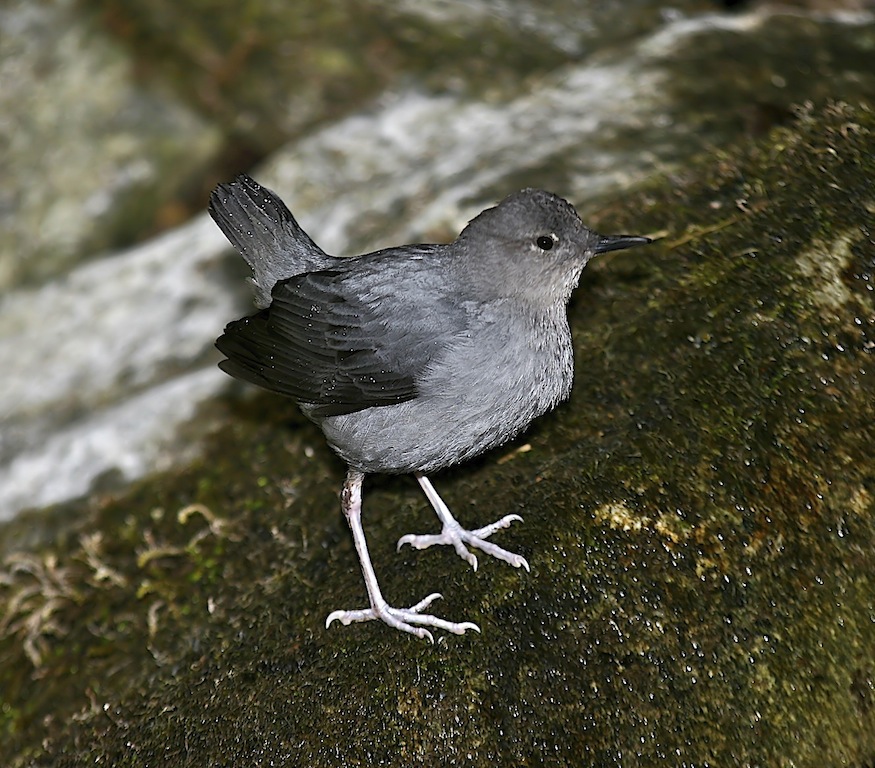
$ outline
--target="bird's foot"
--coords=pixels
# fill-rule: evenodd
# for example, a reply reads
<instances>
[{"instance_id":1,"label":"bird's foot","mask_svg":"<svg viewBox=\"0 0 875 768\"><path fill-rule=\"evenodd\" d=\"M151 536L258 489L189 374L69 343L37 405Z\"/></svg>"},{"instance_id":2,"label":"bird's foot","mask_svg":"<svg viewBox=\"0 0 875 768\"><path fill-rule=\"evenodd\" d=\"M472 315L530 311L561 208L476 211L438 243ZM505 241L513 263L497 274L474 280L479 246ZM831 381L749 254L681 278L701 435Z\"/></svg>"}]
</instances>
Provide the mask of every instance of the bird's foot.
<instances>
[{"instance_id":1,"label":"bird's foot","mask_svg":"<svg viewBox=\"0 0 875 768\"><path fill-rule=\"evenodd\" d=\"M451 516L444 522L441 534L427 535L408 534L400 538L397 544L398 550L406 543L417 549L425 549L434 545L452 545L459 556L471 565L476 572L478 564L476 556L471 553L466 545L476 548L515 567L523 567L526 571L530 570L529 564L524 557L506 550L487 540L494 532L509 526L515 521L523 521L519 515L510 514L487 526L471 531L465 529Z\"/></svg>"},{"instance_id":2,"label":"bird's foot","mask_svg":"<svg viewBox=\"0 0 875 768\"><path fill-rule=\"evenodd\" d=\"M434 642L432 634L424 627L428 626L461 635L470 629L480 632L479 626L470 622L450 622L432 615L420 613L435 600L442 596L438 593L433 593L412 607L405 609L392 608L382 600L368 609L334 611L326 619L326 629L333 621L338 620L344 625L356 622L379 620L394 628Z\"/></svg>"}]
</instances>

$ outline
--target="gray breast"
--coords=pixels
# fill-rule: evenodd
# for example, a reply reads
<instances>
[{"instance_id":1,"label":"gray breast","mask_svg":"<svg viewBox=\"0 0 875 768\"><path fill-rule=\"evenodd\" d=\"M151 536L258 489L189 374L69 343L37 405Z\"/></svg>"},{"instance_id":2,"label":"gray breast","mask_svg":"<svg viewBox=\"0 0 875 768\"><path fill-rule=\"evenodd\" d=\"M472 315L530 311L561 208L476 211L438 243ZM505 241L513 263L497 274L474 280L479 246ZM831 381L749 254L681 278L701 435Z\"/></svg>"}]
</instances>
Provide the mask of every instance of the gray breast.
<instances>
[{"instance_id":1,"label":"gray breast","mask_svg":"<svg viewBox=\"0 0 875 768\"><path fill-rule=\"evenodd\" d=\"M513 313L509 316L498 308L483 317L482 322L446 346L418 383L419 396L410 401L328 418L321 423L328 441L346 462L366 472L405 473L415 471L427 473L469 459L514 437L540 415L548 411L567 396L572 384L573 368L571 340L564 310L536 317Z\"/></svg>"}]
</instances>

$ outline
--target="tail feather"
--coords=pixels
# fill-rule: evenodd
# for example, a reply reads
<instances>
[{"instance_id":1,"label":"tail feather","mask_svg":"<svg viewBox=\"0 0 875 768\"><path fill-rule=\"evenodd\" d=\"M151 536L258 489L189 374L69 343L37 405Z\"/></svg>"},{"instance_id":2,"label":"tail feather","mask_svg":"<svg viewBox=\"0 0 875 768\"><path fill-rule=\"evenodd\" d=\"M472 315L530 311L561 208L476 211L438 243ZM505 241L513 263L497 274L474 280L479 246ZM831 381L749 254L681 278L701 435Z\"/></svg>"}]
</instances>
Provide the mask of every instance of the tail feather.
<instances>
[{"instance_id":1,"label":"tail feather","mask_svg":"<svg viewBox=\"0 0 875 768\"><path fill-rule=\"evenodd\" d=\"M267 307L271 301L271 291L278 281L309 271L325 268L332 259L305 233L282 200L274 193L243 174L230 183L217 186L211 195L208 210L215 222L248 263L253 272L253 279L256 289L255 303L259 308Z\"/></svg>"}]
</instances>

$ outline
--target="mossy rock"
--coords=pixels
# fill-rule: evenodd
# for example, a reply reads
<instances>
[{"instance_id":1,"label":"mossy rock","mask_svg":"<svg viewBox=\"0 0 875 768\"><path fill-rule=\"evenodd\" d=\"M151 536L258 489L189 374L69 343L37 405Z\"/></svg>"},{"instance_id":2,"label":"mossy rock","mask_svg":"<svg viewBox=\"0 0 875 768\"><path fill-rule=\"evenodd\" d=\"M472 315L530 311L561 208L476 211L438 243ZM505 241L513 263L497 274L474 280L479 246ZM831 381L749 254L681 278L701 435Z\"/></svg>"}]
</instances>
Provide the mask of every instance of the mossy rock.
<instances>
[{"instance_id":1,"label":"mossy rock","mask_svg":"<svg viewBox=\"0 0 875 768\"><path fill-rule=\"evenodd\" d=\"M268 395L229 404L229 420L198 465L140 483L124 497L89 498L74 510L78 522L57 541L8 556L0 581L0 737L7 765L625 765L871 765L875 757L875 364L875 284L873 115L867 108L833 104L806 111L758 144L720 152L605 209L592 223L601 230L662 234L656 246L603 258L588 267L572 307L578 371L572 398L512 446L434 479L462 523L480 524L517 512L526 522L495 535L500 544L529 558L530 575L484 557L476 574L448 549L394 552L397 537L437 526L409 478L369 479L364 489L365 527L384 594L399 605L440 589L439 615L478 622L482 635L440 636L434 646L376 623L323 628L331 609L360 607L365 595L337 497L344 469L291 404ZM7 542L22 541L27 519L6 529Z\"/></svg>"}]
</instances>

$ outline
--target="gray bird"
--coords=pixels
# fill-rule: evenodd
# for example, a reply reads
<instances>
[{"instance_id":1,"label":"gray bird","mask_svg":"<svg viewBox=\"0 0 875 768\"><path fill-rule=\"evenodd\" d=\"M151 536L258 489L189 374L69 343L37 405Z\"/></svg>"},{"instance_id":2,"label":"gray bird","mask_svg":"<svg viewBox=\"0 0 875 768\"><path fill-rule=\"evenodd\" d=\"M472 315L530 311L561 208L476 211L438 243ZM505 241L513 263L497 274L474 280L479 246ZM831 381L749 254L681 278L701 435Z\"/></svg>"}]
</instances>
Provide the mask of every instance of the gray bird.
<instances>
[{"instance_id":1,"label":"gray bird","mask_svg":"<svg viewBox=\"0 0 875 768\"><path fill-rule=\"evenodd\" d=\"M599 235L584 226L574 208L562 198L540 189L524 189L476 216L453 243L404 245L353 257L329 256L302 230L282 200L244 174L211 193L209 214L251 267L259 313L228 324L216 347L227 357L219 366L232 376L295 399L305 415L321 427L330 445L348 465L341 506L352 532L369 599L368 609L334 611L325 625L380 619L394 628L434 641L426 626L459 634L480 628L470 622L449 622L424 611L440 595L436 592L408 609L392 608L383 597L371 563L361 522L361 486L366 473L414 474L442 523L441 534L404 536L397 542L419 549L447 543L476 570L477 560L468 546L529 571L528 561L487 539L521 517L513 514L471 532L457 522L426 476L505 443L569 395L573 376L573 348L565 307L585 265L595 255L651 242L645 237Z\"/></svg>"}]
</instances>

